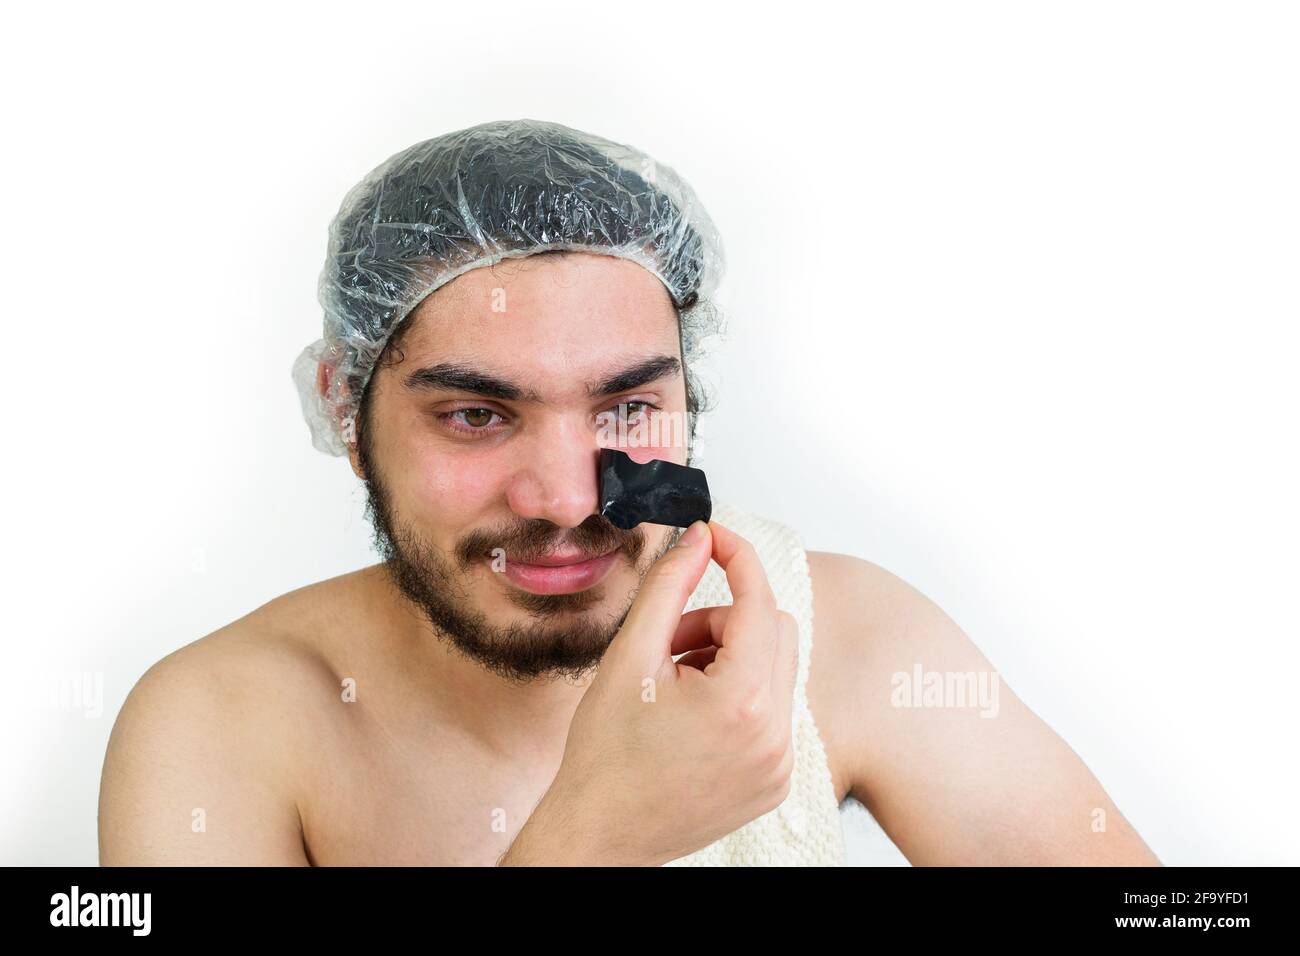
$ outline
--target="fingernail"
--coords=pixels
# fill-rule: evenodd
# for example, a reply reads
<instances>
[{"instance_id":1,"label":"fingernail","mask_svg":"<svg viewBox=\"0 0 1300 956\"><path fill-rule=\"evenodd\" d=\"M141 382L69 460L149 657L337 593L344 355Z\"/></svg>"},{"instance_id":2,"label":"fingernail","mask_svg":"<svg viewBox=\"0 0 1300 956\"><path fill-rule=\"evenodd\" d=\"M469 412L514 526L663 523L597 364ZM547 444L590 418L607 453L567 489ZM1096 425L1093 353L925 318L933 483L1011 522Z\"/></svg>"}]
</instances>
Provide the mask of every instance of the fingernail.
<instances>
[{"instance_id":1,"label":"fingernail","mask_svg":"<svg viewBox=\"0 0 1300 956\"><path fill-rule=\"evenodd\" d=\"M678 546L690 547L699 543L704 539L705 531L705 526L703 521L697 520L691 524L679 539Z\"/></svg>"}]
</instances>

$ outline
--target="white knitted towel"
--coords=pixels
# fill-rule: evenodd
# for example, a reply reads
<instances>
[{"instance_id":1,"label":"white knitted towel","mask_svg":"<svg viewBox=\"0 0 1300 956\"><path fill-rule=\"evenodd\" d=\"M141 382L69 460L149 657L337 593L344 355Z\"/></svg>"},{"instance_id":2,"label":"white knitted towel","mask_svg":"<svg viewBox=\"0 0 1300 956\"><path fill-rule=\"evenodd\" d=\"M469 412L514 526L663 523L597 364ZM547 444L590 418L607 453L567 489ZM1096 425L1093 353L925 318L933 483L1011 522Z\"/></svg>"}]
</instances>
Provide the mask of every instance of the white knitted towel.
<instances>
[{"instance_id":1,"label":"white knitted towel","mask_svg":"<svg viewBox=\"0 0 1300 956\"><path fill-rule=\"evenodd\" d=\"M714 499L712 517L754 544L780 607L797 618L799 629L798 668L792 710L794 761L790 793L781 805L700 850L668 862L667 866L844 866L845 848L841 822L826 752L809 707L806 690L811 658L813 612L812 589L806 554L798 537L789 527ZM701 607L732 604L733 600L724 571L712 561L685 607L686 612Z\"/></svg>"}]
</instances>

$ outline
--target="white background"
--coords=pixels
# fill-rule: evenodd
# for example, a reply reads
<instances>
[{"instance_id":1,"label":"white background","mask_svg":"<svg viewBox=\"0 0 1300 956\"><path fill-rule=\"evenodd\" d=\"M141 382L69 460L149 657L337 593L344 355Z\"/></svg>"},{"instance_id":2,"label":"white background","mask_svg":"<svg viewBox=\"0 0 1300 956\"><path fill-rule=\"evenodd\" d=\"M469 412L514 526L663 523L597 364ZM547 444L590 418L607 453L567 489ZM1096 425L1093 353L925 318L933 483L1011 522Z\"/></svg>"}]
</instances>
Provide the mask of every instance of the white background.
<instances>
[{"instance_id":1,"label":"white background","mask_svg":"<svg viewBox=\"0 0 1300 956\"><path fill-rule=\"evenodd\" d=\"M798 529L808 548L856 554L885 566L930 596L973 638L1012 688L1074 747L1166 864L1300 864L1295 808L1300 466L1296 430L1300 143L1297 9L1289 4L1180 2L795 5L495 3L490 6L371 2L304 6L30 6L8 13L1 59L5 105L3 241L6 428L5 687L0 704L0 863L95 864L98 772L113 718L134 681L153 661L290 589L373 562L361 490L346 463L313 450L288 373L298 350L321 333L316 291L328 223L346 190L381 160L416 141L491 119L550 119L640 147L688 177L726 237L728 334L709 364L718 401L701 460L716 494ZM42 689L80 672L103 674L101 716L46 701Z\"/></svg>"}]
</instances>

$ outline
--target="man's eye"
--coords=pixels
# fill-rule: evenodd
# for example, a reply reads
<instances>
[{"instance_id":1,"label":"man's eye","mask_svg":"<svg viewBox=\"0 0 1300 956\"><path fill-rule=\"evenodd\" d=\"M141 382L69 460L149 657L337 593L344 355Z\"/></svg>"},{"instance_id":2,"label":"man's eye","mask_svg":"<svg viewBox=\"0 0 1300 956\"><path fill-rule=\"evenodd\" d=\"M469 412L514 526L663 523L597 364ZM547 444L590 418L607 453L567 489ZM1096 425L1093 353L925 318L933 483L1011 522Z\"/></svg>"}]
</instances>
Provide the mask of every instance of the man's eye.
<instances>
[{"instance_id":1,"label":"man's eye","mask_svg":"<svg viewBox=\"0 0 1300 956\"><path fill-rule=\"evenodd\" d=\"M484 408L468 408L445 413L442 417L450 423L454 430L470 432L485 430L492 424L493 417L498 415L494 411Z\"/></svg>"},{"instance_id":2,"label":"man's eye","mask_svg":"<svg viewBox=\"0 0 1300 956\"><path fill-rule=\"evenodd\" d=\"M448 412L440 413L437 417L441 420L453 431L465 434L473 434L487 432L495 425L494 419L504 419L499 413L487 408L466 408ZM648 414L659 407L647 401L632 401L618 404L618 414L629 420Z\"/></svg>"}]
</instances>

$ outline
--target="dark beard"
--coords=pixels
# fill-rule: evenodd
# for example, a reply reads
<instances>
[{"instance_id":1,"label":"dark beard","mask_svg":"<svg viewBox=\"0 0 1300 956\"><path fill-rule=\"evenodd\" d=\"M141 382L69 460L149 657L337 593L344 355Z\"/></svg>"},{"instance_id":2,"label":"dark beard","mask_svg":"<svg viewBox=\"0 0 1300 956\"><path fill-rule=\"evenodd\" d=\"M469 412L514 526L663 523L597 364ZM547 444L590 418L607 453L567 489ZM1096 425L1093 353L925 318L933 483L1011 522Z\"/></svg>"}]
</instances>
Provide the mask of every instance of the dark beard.
<instances>
[{"instance_id":1,"label":"dark beard","mask_svg":"<svg viewBox=\"0 0 1300 956\"><path fill-rule=\"evenodd\" d=\"M473 532L458 544L450 560L440 550L425 543L414 529L395 520L390 495L371 461L367 470L367 514L374 527L374 544L394 585L426 617L437 635L472 660L505 679L522 683L542 678L582 678L597 666L626 618L640 584L630 590L617 613L596 618L583 612L602 603L608 594L604 582L577 593L548 595L507 588L510 600L535 620L501 627L490 624L485 613L475 608L464 586L475 566L490 567L493 549L499 547L515 559L532 558L563 546L598 555L616 548L637 569L638 583L656 560L672 546L683 531L674 529L657 553L640 565L638 561L646 550L646 535L639 527L625 532L597 514L567 532L543 519L525 520L511 529Z\"/></svg>"}]
</instances>

